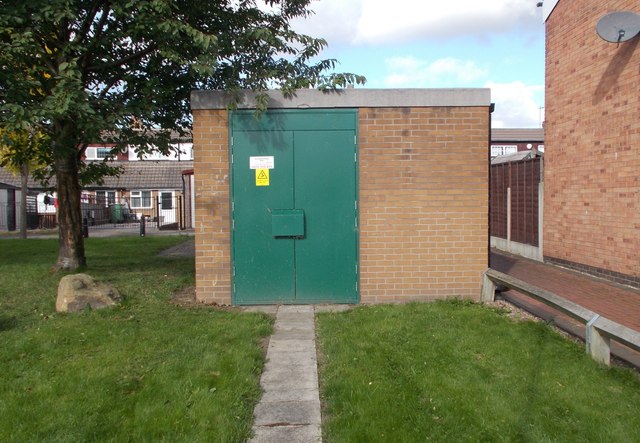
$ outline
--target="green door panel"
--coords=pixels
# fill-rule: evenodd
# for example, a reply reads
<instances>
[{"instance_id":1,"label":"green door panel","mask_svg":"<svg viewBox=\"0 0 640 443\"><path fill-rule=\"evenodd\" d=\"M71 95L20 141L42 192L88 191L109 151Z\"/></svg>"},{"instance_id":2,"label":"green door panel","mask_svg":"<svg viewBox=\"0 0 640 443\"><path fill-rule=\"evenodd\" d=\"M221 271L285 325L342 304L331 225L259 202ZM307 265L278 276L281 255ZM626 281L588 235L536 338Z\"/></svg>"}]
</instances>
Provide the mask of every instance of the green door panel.
<instances>
[{"instance_id":1,"label":"green door panel","mask_svg":"<svg viewBox=\"0 0 640 443\"><path fill-rule=\"evenodd\" d=\"M281 132L276 133L264 132L234 132L233 159L233 223L234 301L238 304L260 304L292 302L295 294L293 238L274 238L272 234L272 217L271 210L275 208L293 208L293 159L290 153L293 147L293 132ZM270 171L269 186L256 186L256 171L250 168L250 160L251 156L274 156L274 169Z\"/></svg>"},{"instance_id":2,"label":"green door panel","mask_svg":"<svg viewBox=\"0 0 640 443\"><path fill-rule=\"evenodd\" d=\"M275 131L320 130L324 131L329 130L356 130L357 120L357 113L353 110L328 110L311 109L307 110L287 110L279 111L273 110L265 112L258 117L256 117L255 111L249 110L234 111L231 116L231 123L233 131L239 130L246 131Z\"/></svg>"},{"instance_id":3,"label":"green door panel","mask_svg":"<svg viewBox=\"0 0 640 443\"><path fill-rule=\"evenodd\" d=\"M232 211L233 228L232 233L234 304L317 303L354 303L358 301L357 278L358 248L357 215L357 172L356 149L357 112L353 110L316 110L267 111L258 118L253 111L236 111L231 113L230 124L231 135ZM250 157L266 157L269 179L258 186L255 169Z\"/></svg>"},{"instance_id":4,"label":"green door panel","mask_svg":"<svg viewBox=\"0 0 640 443\"><path fill-rule=\"evenodd\" d=\"M356 302L357 240L355 207L356 201L355 147L353 130L297 131L294 136L295 155L294 172L296 208L304 208L307 228L304 238L297 241L295 246L296 266L296 302Z\"/></svg>"}]
</instances>

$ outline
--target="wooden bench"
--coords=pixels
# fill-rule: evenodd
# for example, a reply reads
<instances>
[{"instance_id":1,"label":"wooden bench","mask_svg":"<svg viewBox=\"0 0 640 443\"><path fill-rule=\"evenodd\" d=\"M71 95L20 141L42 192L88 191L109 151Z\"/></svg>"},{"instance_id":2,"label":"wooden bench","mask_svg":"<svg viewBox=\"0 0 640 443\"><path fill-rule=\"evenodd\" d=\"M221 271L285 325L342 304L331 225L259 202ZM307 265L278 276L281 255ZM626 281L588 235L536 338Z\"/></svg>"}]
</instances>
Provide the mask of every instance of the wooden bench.
<instances>
[{"instance_id":1,"label":"wooden bench","mask_svg":"<svg viewBox=\"0 0 640 443\"><path fill-rule=\"evenodd\" d=\"M495 298L496 285L501 284L506 287L528 296L549 306L563 313L580 322L586 326L586 351L598 362L610 365L610 341L614 340L640 353L640 332L634 330L606 318L597 313L570 301L562 298L551 292L537 287L511 276L489 268L484 274L481 301L486 302L492 302Z\"/></svg>"}]
</instances>

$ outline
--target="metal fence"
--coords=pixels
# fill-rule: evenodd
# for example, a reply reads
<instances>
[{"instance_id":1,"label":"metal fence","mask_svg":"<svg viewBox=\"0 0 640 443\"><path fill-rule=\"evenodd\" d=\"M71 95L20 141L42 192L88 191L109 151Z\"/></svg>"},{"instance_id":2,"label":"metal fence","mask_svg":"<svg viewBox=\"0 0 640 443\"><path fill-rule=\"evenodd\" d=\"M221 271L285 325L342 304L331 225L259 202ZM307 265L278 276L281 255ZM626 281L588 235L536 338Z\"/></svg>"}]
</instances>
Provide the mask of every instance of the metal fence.
<instances>
[{"instance_id":1,"label":"metal fence","mask_svg":"<svg viewBox=\"0 0 640 443\"><path fill-rule=\"evenodd\" d=\"M161 230L182 230L190 227L185 215L184 199L181 195L176 196L171 193L160 193L159 196L150 197L136 202L138 206L132 208L127 200L119 203L107 201L103 198L92 196L83 196L81 204L83 223L89 230L98 229L128 229L135 228L142 224L147 228L155 228Z\"/></svg>"},{"instance_id":2,"label":"metal fence","mask_svg":"<svg viewBox=\"0 0 640 443\"><path fill-rule=\"evenodd\" d=\"M83 195L81 201L83 228L89 231L106 229L125 230L139 229L142 224L144 229L173 230L182 230L191 227L183 196L170 193L161 193L157 196L151 197L139 203L141 207L131 208L127 202L117 203L94 196ZM36 196L27 196L27 229L53 229L57 227L57 213L39 213ZM20 201L13 201L0 204L0 231L17 231L20 227Z\"/></svg>"}]
</instances>

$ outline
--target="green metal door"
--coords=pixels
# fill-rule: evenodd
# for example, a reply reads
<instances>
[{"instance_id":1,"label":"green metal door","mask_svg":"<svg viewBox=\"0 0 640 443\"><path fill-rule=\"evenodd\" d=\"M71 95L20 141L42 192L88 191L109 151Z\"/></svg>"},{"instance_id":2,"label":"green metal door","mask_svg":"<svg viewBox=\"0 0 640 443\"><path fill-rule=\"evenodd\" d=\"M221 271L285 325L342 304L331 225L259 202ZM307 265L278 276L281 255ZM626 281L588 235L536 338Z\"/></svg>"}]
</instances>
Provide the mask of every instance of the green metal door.
<instances>
[{"instance_id":1,"label":"green metal door","mask_svg":"<svg viewBox=\"0 0 640 443\"><path fill-rule=\"evenodd\" d=\"M294 204L293 195L293 158L290 154L293 147L293 133L289 131L234 131L232 150L233 195L232 204L233 262L233 276L234 300L236 304L290 303L295 286L293 238L273 238L271 230L272 209L292 208ZM256 169L251 169L251 159L257 157L277 159L277 173L271 173L269 186L256 186Z\"/></svg>"},{"instance_id":2,"label":"green metal door","mask_svg":"<svg viewBox=\"0 0 640 443\"><path fill-rule=\"evenodd\" d=\"M233 301L238 304L309 303L354 303L358 301L358 264L356 110L284 110L267 112L257 119L252 111L233 111L231 119L232 201Z\"/></svg>"}]
</instances>

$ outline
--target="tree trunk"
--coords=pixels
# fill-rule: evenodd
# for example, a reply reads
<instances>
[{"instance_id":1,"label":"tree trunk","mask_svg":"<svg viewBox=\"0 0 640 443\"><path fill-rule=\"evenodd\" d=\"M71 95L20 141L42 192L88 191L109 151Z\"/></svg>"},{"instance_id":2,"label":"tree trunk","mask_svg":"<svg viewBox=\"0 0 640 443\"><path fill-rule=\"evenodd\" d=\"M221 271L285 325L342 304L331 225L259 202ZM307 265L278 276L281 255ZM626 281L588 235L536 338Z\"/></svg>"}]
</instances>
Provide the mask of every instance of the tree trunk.
<instances>
[{"instance_id":1,"label":"tree trunk","mask_svg":"<svg viewBox=\"0 0 640 443\"><path fill-rule=\"evenodd\" d=\"M82 232L82 221L80 195L81 191L78 174L78 161L74 152L67 152L64 157L60 157L55 160L57 186L59 239L59 253L56 265L54 266L54 270L75 270L86 266L86 262Z\"/></svg>"},{"instance_id":2,"label":"tree trunk","mask_svg":"<svg viewBox=\"0 0 640 443\"><path fill-rule=\"evenodd\" d=\"M20 236L23 240L27 238L27 202L28 186L29 168L27 162L20 164L21 182L20 221Z\"/></svg>"}]
</instances>

